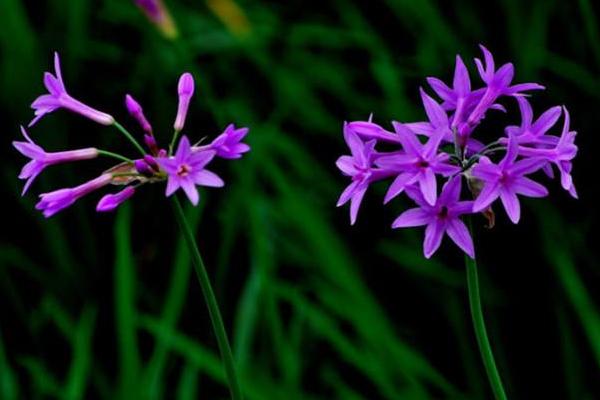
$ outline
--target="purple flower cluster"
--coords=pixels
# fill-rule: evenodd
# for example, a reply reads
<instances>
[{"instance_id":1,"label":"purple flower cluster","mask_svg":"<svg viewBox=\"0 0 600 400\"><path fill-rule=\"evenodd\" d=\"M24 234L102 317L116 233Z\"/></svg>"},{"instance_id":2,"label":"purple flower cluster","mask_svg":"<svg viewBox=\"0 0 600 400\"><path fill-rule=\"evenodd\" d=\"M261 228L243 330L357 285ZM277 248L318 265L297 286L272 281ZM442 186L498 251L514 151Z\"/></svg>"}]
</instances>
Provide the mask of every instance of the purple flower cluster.
<instances>
[{"instance_id":1,"label":"purple flower cluster","mask_svg":"<svg viewBox=\"0 0 600 400\"><path fill-rule=\"evenodd\" d=\"M554 176L553 165L560 172L561 186L577 199L577 194L571 175L572 161L578 151L574 141L576 132L570 130L569 113L565 107L552 107L535 119L526 92L545 88L537 83L513 84L514 68L511 63L506 63L496 70L493 56L484 46L480 46L485 60L475 59L477 69L484 86L473 90L468 71L461 57L457 56L452 88L437 78L430 77L426 81L441 101L437 101L421 89L421 98L428 121L408 123L392 122L393 130L389 131L369 120L344 123L344 138L352 154L338 158L337 167L352 181L339 197L338 207L350 202L350 224L355 223L361 202L370 184L388 178L392 179L384 200L385 204L403 192L418 206L402 213L393 223L392 228L425 226L424 254L428 258L437 250L445 233L469 256L474 257L474 248L471 236L460 216L482 212L492 220L492 206L498 198L511 221L517 224L520 218L520 205L518 195L528 197L545 197L549 191L543 186L529 177L541 169L550 177ZM520 126L506 126L503 134L485 144L480 137L474 137L475 131L489 110L507 111L496 101L505 97L515 98L519 106L522 120ZM559 137L547 133L563 115L563 126ZM463 186L468 188L469 198L463 199ZM438 190L439 180L445 180L442 189Z\"/></svg>"},{"instance_id":2,"label":"purple flower cluster","mask_svg":"<svg viewBox=\"0 0 600 400\"><path fill-rule=\"evenodd\" d=\"M47 114L61 108L69 110L101 124L115 126L131 140L141 152L141 157L137 159L130 159L119 154L91 147L82 149L54 152L47 152L30 138L24 127L20 128L26 141L14 141L13 145L19 152L31 160L22 168L19 178L26 179L23 194L27 191L37 176L48 166L96 158L104 155L122 161L105 171L96 178L72 188L65 188L42 194L36 208L49 217L66 208L85 195L110 185L122 186L119 192L102 197L95 208L100 212L111 211L133 196L140 186L152 183L166 182L166 195L170 196L181 187L193 205L198 204L199 198L197 186L220 187L225 184L217 175L205 168L214 158L237 159L250 150L249 146L242 142L248 132L248 128L237 128L231 123L224 132L207 145L201 146L193 146L185 134L179 141L176 152L173 148L179 134L183 129L194 90L194 81L191 74L185 72L180 78L178 88L179 104L174 126L174 133L169 149L161 148L154 134L152 126L146 117L140 104L129 94L125 96L125 105L129 113L144 131L145 150L126 129L117 123L113 117L90 107L68 95L62 80L59 55L55 53L55 76L47 72L44 77L44 83L50 93L38 97L32 104L36 115L30 126Z\"/></svg>"}]
</instances>

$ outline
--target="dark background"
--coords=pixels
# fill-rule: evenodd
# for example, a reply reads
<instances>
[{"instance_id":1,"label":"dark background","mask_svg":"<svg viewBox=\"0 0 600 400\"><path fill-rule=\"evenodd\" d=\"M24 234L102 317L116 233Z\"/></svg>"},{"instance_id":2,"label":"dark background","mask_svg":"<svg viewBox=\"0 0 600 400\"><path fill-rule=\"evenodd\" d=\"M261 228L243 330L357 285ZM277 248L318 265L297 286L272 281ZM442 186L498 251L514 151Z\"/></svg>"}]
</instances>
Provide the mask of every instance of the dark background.
<instances>
[{"instance_id":1,"label":"dark background","mask_svg":"<svg viewBox=\"0 0 600 400\"><path fill-rule=\"evenodd\" d=\"M335 209L335 202L348 181L334 168L337 157L347 152L341 133L342 122L367 118L372 111L376 122L423 120L418 91L428 75L451 81L455 54L462 54L474 83L480 84L471 58L480 56L477 44L486 44L498 63L514 62L517 82L536 81L548 87L531 98L536 116L554 104L568 106L579 149L573 173L581 200L572 200L556 181L544 181L552 194L546 199L524 199L521 223L513 226L500 209L494 230L483 229L484 219L476 219L476 243L486 318L498 365L510 399L599 399L600 334L598 248L592 237L598 224L598 104L600 97L600 35L597 4L588 1L376 1L266 2L240 1L234 4L243 19L228 12L232 0L166 2L181 33L174 41L164 37L129 0L0 1L0 100L3 218L0 233L0 398L203 398L227 398L227 390L207 312L162 185L146 187L115 214L95 214L95 193L48 221L34 209L37 193L75 185L111 166L110 159L47 168L24 198L17 175L25 159L12 148L11 141L20 140L19 125L31 121L30 101L43 92L42 73L52 69L52 51L60 51L65 82L71 95L114 116L137 135L142 135L122 105L125 92L137 97L164 144L168 141L177 103L176 84L182 71L193 72L197 85L185 131L192 139L213 138L230 122L249 127L252 152L241 160L215 163L213 169L227 180L223 190L201 190L201 205L187 210L217 293L248 399L490 399L491 395L472 331L466 295L462 254L447 239L430 262L421 255L422 229L391 231L391 221L410 204L399 200L383 208L384 183L369 190L355 227L349 227L347 208ZM49 151L94 146L133 155L133 149L113 130L60 110L30 129L31 136ZM497 136L504 126L521 122L514 101L506 100L508 114L495 113L482 124L482 135Z\"/></svg>"}]
</instances>

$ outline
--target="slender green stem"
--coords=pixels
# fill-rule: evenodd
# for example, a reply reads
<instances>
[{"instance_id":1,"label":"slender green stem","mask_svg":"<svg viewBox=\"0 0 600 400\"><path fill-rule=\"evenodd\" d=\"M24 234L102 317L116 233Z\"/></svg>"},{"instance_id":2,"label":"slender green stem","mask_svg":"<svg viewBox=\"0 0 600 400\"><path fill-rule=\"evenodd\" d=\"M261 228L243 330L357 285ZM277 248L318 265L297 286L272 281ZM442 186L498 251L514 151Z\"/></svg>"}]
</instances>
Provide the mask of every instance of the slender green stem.
<instances>
[{"instance_id":1,"label":"slender green stem","mask_svg":"<svg viewBox=\"0 0 600 400\"><path fill-rule=\"evenodd\" d=\"M205 266L191 230L188 224L181 205L177 197L173 195L173 203L176 217L190 252L196 274L202 290L209 312L210 317L221 355L229 385L232 400L242 400L242 393L237 377L232 353L219 309Z\"/></svg>"},{"instance_id":2,"label":"slender green stem","mask_svg":"<svg viewBox=\"0 0 600 400\"><path fill-rule=\"evenodd\" d=\"M490 343L488 337L484 319L480 296L476 260L471 258L465 254L465 261L467 273L467 281L469 300L472 317L475 333L483 363L496 400L507 400L500 376L498 372ZM470 216L467 216L468 224L471 235L473 235L472 223Z\"/></svg>"},{"instance_id":3,"label":"slender green stem","mask_svg":"<svg viewBox=\"0 0 600 400\"><path fill-rule=\"evenodd\" d=\"M177 138L178 138L179 132L178 130L174 130L173 134L172 139L169 146L169 153L167 154L172 155L173 153L173 152Z\"/></svg>"},{"instance_id":4,"label":"slender green stem","mask_svg":"<svg viewBox=\"0 0 600 400\"><path fill-rule=\"evenodd\" d=\"M133 160L119 154L104 150L98 149L97 148L98 154L105 156L111 157L128 163L133 164Z\"/></svg>"},{"instance_id":5,"label":"slender green stem","mask_svg":"<svg viewBox=\"0 0 600 400\"><path fill-rule=\"evenodd\" d=\"M147 154L143 147L139 144L127 129L125 129L122 125L115 121L114 125L138 150L142 155L143 155Z\"/></svg>"}]
</instances>

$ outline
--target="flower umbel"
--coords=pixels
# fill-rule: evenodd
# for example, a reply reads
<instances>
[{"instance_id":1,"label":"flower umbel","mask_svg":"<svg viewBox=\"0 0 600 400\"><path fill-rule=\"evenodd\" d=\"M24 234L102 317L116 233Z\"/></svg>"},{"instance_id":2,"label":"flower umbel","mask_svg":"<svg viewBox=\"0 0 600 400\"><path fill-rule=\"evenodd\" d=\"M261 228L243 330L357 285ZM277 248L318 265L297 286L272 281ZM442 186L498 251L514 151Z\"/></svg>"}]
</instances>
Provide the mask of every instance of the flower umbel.
<instances>
[{"instance_id":1,"label":"flower umbel","mask_svg":"<svg viewBox=\"0 0 600 400\"><path fill-rule=\"evenodd\" d=\"M518 223L521 214L518 196L541 197L548 195L547 189L529 176L541 169L549 176L553 176L553 165L560 171L561 185L574 197L578 196L571 176L572 162L577 153L577 146L573 143L577 133L570 130L570 117L565 107L553 106L536 119L524 92L545 88L537 83L513 83L515 73L513 64L507 63L496 69L493 55L484 46L480 46L485 60L474 59L484 87L473 88L467 67L457 54L452 88L436 77L427 78L428 83L441 100L441 105L421 89L421 96L427 122L392 122L393 132L374 123L370 117L368 121L354 121L344 124L344 137L353 155L339 158L336 164L344 175L351 177L352 182L342 193L338 206L350 201L351 224L355 222L361 201L371 183L393 177L384 199L384 204L404 193L419 206L401 214L393 224L393 228L427 225L423 253L428 258L437 250L445 233L471 258L475 255L471 237L461 217L468 214L483 213L492 223L494 215L491 206L499 198L511 222ZM482 138L474 138L477 129L489 109L506 110L499 101L506 98L516 99L521 112L521 126L509 125L504 130L507 136L499 135L486 143ZM560 137L547 133L556 123L562 113L565 119ZM471 198L461 197L462 179L467 182ZM438 196L440 179L445 182Z\"/></svg>"},{"instance_id":2,"label":"flower umbel","mask_svg":"<svg viewBox=\"0 0 600 400\"><path fill-rule=\"evenodd\" d=\"M248 128L237 128L232 123L210 145L193 148L187 136L182 136L174 156L161 146L139 103L128 94L125 98L125 105L129 113L137 122L144 132L143 137L147 150L143 148L133 135L109 115L97 111L74 100L67 94L62 81L58 53L55 57L56 76L47 73L44 80L50 94L40 96L34 103L36 114L35 123L40 117L61 107L77 112L105 125L113 125L124 134L142 154L141 158L134 159L112 152L92 147L58 152L47 152L33 141L22 126L21 131L26 141L14 141L13 146L22 154L31 159L22 169L19 178L27 180L24 186L23 194L27 191L38 175L47 167L51 165L91 159L104 156L119 160L119 164L114 165L95 179L75 187L62 189L42 194L36 208L42 211L45 217L49 217L70 206L81 197L110 185L122 186L121 190L117 193L105 195L98 203L96 209L100 212L112 211L135 194L142 185L166 182L166 195L170 196L181 187L191 202L196 206L200 197L196 186L221 187L225 184L220 177L205 168L216 157L224 159L237 159L250 150L249 146L242 142L248 132ZM187 72L180 77L178 88L179 100L174 132L171 143L175 144L179 132L183 129L194 87L193 77Z\"/></svg>"}]
</instances>

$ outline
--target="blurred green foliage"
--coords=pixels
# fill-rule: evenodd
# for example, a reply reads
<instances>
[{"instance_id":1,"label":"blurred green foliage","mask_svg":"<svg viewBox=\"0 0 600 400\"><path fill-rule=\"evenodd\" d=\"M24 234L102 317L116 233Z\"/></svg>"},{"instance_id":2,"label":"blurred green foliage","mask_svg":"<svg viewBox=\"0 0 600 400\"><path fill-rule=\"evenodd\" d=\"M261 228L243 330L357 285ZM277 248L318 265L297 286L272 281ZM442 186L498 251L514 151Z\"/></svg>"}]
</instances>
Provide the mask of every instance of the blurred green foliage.
<instances>
[{"instance_id":1,"label":"blurred green foliage","mask_svg":"<svg viewBox=\"0 0 600 400\"><path fill-rule=\"evenodd\" d=\"M538 80L549 87L536 105L568 104L579 136L575 177L582 200L574 204L553 184L553 199L537 200L519 226L499 225L493 232L478 231L485 307L500 368L511 399L552 398L599 399L600 337L598 250L591 245L591 231L598 221L596 172L590 150L597 142L597 106L600 96L600 37L596 5L588 0L568 2L506 0L483 4L473 1L408 0L263 3L238 0L236 20L219 13L219 1L166 1L181 32L177 40L164 39L129 0L1 0L0 75L3 128L3 209L7 212L0 250L0 398L209 399L226 398L225 379L201 294L191 272L189 257L159 188L148 188L114 216L93 214L93 203L87 200L47 222L33 210L33 196L19 198L18 169L23 161L9 147L21 124L32 116L27 106L41 90L41 73L49 67L52 50L61 51L66 82L72 93L133 126L121 106L124 93L131 92L139 99L158 131L167 133L176 108L175 80L184 69L192 72L199 83L187 129L192 137L215 136L229 122L252 127L248 140L254 150L242 160L223 164L228 185L222 191L204 192L200 208L186 210L211 270L230 335L247 399L487 399L491 398L470 325L460 256L451 248L427 262L421 255L420 231L392 232L388 226L401 206L382 209L378 200L367 200L356 227L347 225L347 210L335 210L335 201L345 182L335 171L334 160L345 150L341 136L341 121L366 118L373 111L377 122L420 119L417 90L428 75L450 78L455 53L476 56L477 43L485 42L501 60L514 60L519 81ZM31 131L49 149L86 145L115 148L114 133L66 113L56 113ZM35 183L34 191L73 184L93 169L69 166L48 172Z\"/></svg>"}]
</instances>

